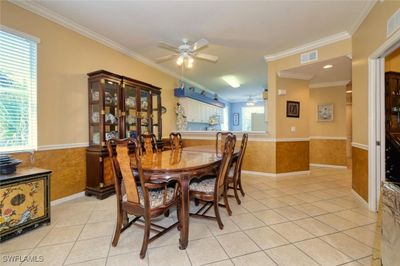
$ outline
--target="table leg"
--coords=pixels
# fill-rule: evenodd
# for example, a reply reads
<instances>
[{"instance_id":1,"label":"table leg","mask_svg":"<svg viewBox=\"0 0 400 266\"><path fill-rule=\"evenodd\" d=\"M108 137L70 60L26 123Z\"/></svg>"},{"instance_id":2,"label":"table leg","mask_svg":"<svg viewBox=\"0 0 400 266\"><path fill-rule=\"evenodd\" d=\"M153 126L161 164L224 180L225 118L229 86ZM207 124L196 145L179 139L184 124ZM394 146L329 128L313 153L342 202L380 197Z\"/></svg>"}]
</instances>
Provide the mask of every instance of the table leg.
<instances>
[{"instance_id":1,"label":"table leg","mask_svg":"<svg viewBox=\"0 0 400 266\"><path fill-rule=\"evenodd\" d=\"M182 178L180 182L181 194L180 218L180 224L181 228L180 231L179 248L182 250L187 248L189 235L189 210L190 206L189 197L189 185L190 179L188 178Z\"/></svg>"}]
</instances>

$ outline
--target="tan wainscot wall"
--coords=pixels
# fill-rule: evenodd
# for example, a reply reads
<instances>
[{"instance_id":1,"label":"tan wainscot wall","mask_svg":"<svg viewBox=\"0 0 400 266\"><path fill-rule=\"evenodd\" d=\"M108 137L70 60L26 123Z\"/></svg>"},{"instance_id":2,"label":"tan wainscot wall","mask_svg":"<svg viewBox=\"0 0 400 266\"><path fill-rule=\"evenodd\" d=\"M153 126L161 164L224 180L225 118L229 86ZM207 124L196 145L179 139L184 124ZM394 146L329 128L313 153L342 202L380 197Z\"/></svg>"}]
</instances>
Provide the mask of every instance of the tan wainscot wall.
<instances>
[{"instance_id":1,"label":"tan wainscot wall","mask_svg":"<svg viewBox=\"0 0 400 266\"><path fill-rule=\"evenodd\" d=\"M249 139L243 163L242 170L269 173L275 173L275 142L267 141L253 141ZM184 147L203 145L215 145L215 141L210 139L186 139L183 136L183 143ZM236 146L240 147L241 140L238 140ZM204 133L208 135L209 137L209 133ZM215 133L211 135L215 136Z\"/></svg>"},{"instance_id":2,"label":"tan wainscot wall","mask_svg":"<svg viewBox=\"0 0 400 266\"><path fill-rule=\"evenodd\" d=\"M347 165L346 148L346 140L340 140L318 139L310 139L310 164L321 164L330 165L345 166Z\"/></svg>"},{"instance_id":3,"label":"tan wainscot wall","mask_svg":"<svg viewBox=\"0 0 400 266\"><path fill-rule=\"evenodd\" d=\"M19 167L28 167L32 166L52 170L51 180L51 200L55 200L61 198L84 191L86 179L86 160L85 158L86 148L70 148L68 149L51 150L43 151L38 151L33 154L29 153L24 153L12 154L12 156L23 161Z\"/></svg>"}]
</instances>

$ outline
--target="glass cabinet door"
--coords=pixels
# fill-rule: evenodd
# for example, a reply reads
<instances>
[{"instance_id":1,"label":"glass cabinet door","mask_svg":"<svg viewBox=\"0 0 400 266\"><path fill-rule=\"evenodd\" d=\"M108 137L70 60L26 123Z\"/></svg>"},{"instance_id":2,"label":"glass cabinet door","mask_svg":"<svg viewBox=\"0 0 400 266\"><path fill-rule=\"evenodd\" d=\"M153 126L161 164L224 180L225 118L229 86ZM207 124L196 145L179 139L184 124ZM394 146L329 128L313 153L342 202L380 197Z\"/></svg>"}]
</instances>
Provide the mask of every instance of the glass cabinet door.
<instances>
[{"instance_id":1,"label":"glass cabinet door","mask_svg":"<svg viewBox=\"0 0 400 266\"><path fill-rule=\"evenodd\" d=\"M97 82L91 82L90 84L89 99L89 141L90 145L100 145L100 115L101 111L100 106L100 82L96 81Z\"/></svg>"},{"instance_id":2,"label":"glass cabinet door","mask_svg":"<svg viewBox=\"0 0 400 266\"><path fill-rule=\"evenodd\" d=\"M161 132L160 128L161 124L160 114L161 110L160 111L161 106L160 95L158 94L152 93L152 113L151 118L153 133L156 135L157 139L161 139L160 132Z\"/></svg>"},{"instance_id":3,"label":"glass cabinet door","mask_svg":"<svg viewBox=\"0 0 400 266\"><path fill-rule=\"evenodd\" d=\"M125 137L129 137L136 138L137 136L137 104L137 100L136 93L137 91L135 87L129 84L124 84L123 93L123 99L125 118L124 122L125 124Z\"/></svg>"},{"instance_id":4,"label":"glass cabinet door","mask_svg":"<svg viewBox=\"0 0 400 266\"><path fill-rule=\"evenodd\" d=\"M119 129L119 108L118 110L119 102L119 83L114 81L109 80L105 80L104 89L103 102L104 100L104 140L106 141L112 138L120 138Z\"/></svg>"},{"instance_id":5,"label":"glass cabinet door","mask_svg":"<svg viewBox=\"0 0 400 266\"><path fill-rule=\"evenodd\" d=\"M150 107L151 109L150 102L150 91L140 90L140 112L141 126L140 133L142 134L149 133L151 132L150 125L151 122L149 121L151 112Z\"/></svg>"}]
</instances>

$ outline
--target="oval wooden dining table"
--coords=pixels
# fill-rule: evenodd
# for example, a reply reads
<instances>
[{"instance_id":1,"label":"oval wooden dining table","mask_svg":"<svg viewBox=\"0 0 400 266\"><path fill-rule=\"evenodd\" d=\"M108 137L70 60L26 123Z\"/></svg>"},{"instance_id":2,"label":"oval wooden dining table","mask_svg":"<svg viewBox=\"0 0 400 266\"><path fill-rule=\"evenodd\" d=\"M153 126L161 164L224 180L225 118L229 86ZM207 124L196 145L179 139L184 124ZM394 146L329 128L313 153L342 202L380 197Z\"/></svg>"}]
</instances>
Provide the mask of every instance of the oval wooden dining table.
<instances>
[{"instance_id":1,"label":"oval wooden dining table","mask_svg":"<svg viewBox=\"0 0 400 266\"><path fill-rule=\"evenodd\" d=\"M217 172L222 159L222 157L215 152L215 145L214 149L202 147L202 148L191 147L175 150L171 150L147 154L142 156L142 166L144 175L152 181L155 182L175 180L180 183L180 193L181 199L179 209L180 207L180 230L179 249L186 249L188 244L189 232L189 208L190 204L189 193L189 185L191 179L208 175L215 175Z\"/></svg>"}]
</instances>

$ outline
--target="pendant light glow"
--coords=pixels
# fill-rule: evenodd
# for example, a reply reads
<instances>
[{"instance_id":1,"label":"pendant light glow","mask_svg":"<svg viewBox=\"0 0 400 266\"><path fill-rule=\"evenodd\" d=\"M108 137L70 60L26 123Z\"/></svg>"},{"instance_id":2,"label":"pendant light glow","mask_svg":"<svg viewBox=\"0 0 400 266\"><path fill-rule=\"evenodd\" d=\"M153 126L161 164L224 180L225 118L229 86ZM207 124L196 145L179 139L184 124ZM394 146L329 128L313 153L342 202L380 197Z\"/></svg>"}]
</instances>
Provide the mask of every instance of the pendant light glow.
<instances>
[{"instance_id":1,"label":"pendant light glow","mask_svg":"<svg viewBox=\"0 0 400 266\"><path fill-rule=\"evenodd\" d=\"M229 85L234 88L238 88L240 87L240 83L236 77L232 75L227 75L229 76L223 76L222 79Z\"/></svg>"}]
</instances>

